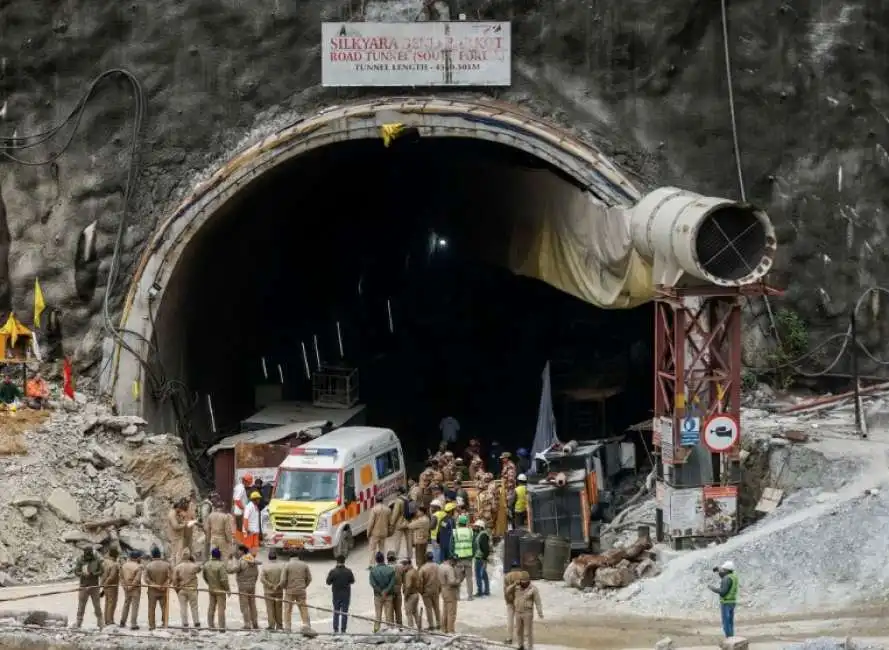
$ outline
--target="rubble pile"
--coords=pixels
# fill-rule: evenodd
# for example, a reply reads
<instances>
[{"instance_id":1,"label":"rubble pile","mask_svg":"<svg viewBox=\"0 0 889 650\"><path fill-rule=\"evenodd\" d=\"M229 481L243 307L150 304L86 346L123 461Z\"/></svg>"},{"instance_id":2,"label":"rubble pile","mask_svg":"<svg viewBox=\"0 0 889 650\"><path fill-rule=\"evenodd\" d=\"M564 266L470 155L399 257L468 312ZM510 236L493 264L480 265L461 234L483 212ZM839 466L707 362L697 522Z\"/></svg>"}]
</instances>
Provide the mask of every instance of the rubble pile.
<instances>
[{"instance_id":1,"label":"rubble pile","mask_svg":"<svg viewBox=\"0 0 889 650\"><path fill-rule=\"evenodd\" d=\"M5 524L0 529L0 586L60 579L70 576L73 564L81 549L89 545L104 547L117 543L125 550L132 548L148 552L153 544L161 545L164 538L164 515L174 498L188 496L195 488L179 439L171 435L149 435L141 418L130 416L114 416L108 408L78 395L78 401L65 401L38 427L22 435L28 451L24 455L0 456L0 517Z\"/></svg>"},{"instance_id":2,"label":"rubble pile","mask_svg":"<svg viewBox=\"0 0 889 650\"><path fill-rule=\"evenodd\" d=\"M314 650L338 650L344 648L376 648L382 646L399 650L426 650L438 648L454 650L484 650L495 645L481 638L465 635L455 637L436 634L407 634L384 629L375 634L334 636L310 638L296 634L261 631L216 633L207 631L193 632L170 630L147 632L114 631L89 633L48 628L44 630L36 629L24 631L20 628L6 628L0 624L0 647L8 650L50 648L54 650L169 650L177 650L187 643L188 647L197 650L246 650L250 649L277 650L310 647Z\"/></svg>"},{"instance_id":3,"label":"rubble pile","mask_svg":"<svg viewBox=\"0 0 889 650\"><path fill-rule=\"evenodd\" d=\"M655 563L655 555L650 552L652 544L647 527L642 527L633 543L625 547L617 546L601 554L586 554L578 556L569 564L564 573L563 579L568 586L583 589L594 587L601 589L613 589L626 587L637 579L656 575L660 571Z\"/></svg>"}]
</instances>

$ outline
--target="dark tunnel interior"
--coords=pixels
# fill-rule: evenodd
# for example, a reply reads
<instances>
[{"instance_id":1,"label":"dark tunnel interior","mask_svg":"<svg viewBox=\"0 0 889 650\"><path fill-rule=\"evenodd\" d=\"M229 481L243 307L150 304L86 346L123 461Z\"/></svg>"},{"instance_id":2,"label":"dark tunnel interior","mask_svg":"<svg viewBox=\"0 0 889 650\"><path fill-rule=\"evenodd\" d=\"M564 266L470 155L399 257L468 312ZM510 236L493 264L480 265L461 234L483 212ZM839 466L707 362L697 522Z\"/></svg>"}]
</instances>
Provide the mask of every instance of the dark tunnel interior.
<instances>
[{"instance_id":1,"label":"dark tunnel interior","mask_svg":"<svg viewBox=\"0 0 889 650\"><path fill-rule=\"evenodd\" d=\"M321 363L359 369L360 402L366 405L366 424L393 428L401 437L407 454L416 460L440 438L439 421L449 414L461 422L461 436L500 441L507 448L530 447L536 428L544 365L550 360L555 415L560 439L589 439L617 433L651 415L652 385L651 351L653 319L650 306L629 310L601 310L534 279L522 278L485 261L504 244L508 214L475 197L476 188L491 181L477 170L507 166L543 168L548 164L513 148L479 140L432 138L385 148L380 140L357 140L325 146L286 162L245 188L196 236L186 250L157 313L156 342L166 375L181 382L193 399L185 414L205 446L238 430L239 422L256 411L255 386L266 382L281 383L277 367L283 368L283 400L312 401L311 381L305 375L303 344L312 370L316 367L315 336ZM591 395L615 387L621 390L603 404L589 399ZM212 432L206 396L211 395L216 432ZM498 187L494 195L509 197L511 187ZM163 417L164 405L154 405L155 417Z\"/></svg>"}]
</instances>

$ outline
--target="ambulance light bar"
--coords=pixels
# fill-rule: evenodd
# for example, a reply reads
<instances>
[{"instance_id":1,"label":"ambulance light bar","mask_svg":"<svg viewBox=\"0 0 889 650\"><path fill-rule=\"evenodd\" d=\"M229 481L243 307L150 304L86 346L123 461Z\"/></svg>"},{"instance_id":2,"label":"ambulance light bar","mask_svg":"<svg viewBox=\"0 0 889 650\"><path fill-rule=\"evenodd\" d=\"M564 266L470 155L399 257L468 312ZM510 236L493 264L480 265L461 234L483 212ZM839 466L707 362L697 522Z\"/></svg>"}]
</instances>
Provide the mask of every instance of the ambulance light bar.
<instances>
[{"instance_id":1,"label":"ambulance light bar","mask_svg":"<svg viewBox=\"0 0 889 650\"><path fill-rule=\"evenodd\" d=\"M333 457L337 456L337 449L333 448L313 448L297 447L291 450L291 455L320 456L328 456Z\"/></svg>"}]
</instances>

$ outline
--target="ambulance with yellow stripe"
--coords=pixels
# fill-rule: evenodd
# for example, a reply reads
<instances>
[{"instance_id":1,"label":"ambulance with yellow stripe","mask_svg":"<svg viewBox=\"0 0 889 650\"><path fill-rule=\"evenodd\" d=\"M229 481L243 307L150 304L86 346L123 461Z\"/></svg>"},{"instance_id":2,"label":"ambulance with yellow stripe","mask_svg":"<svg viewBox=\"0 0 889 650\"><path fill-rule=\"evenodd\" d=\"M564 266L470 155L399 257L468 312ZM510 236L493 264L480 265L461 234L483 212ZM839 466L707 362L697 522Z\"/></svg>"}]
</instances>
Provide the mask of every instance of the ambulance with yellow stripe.
<instances>
[{"instance_id":1,"label":"ambulance with yellow stripe","mask_svg":"<svg viewBox=\"0 0 889 650\"><path fill-rule=\"evenodd\" d=\"M366 532L376 496L382 495L386 503L396 500L399 486L407 485L403 452L399 439L391 429L360 426L339 428L292 449L289 455L278 467L274 492L268 507L269 524L264 533L265 545L285 552L331 550L336 554L348 555L357 536Z\"/></svg>"}]
</instances>

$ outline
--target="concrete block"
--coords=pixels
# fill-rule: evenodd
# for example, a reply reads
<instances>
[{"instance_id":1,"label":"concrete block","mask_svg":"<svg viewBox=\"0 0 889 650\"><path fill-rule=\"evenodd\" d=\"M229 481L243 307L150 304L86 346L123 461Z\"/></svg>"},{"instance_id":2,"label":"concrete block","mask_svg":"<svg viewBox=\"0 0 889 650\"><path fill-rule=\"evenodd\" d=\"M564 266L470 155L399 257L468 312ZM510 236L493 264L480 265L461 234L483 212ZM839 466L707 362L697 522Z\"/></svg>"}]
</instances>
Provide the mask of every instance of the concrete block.
<instances>
[{"instance_id":1,"label":"concrete block","mask_svg":"<svg viewBox=\"0 0 889 650\"><path fill-rule=\"evenodd\" d=\"M665 637L657 642L655 646L655 650L675 650L675 646L673 641L670 637Z\"/></svg>"},{"instance_id":2,"label":"concrete block","mask_svg":"<svg viewBox=\"0 0 889 650\"><path fill-rule=\"evenodd\" d=\"M732 636L721 641L720 646L721 650L749 650L749 642L746 638L738 636Z\"/></svg>"}]
</instances>

